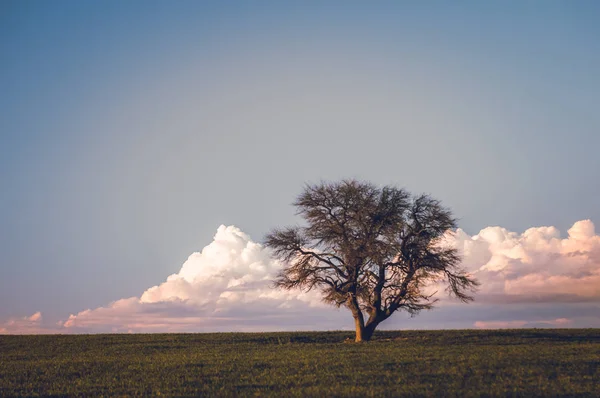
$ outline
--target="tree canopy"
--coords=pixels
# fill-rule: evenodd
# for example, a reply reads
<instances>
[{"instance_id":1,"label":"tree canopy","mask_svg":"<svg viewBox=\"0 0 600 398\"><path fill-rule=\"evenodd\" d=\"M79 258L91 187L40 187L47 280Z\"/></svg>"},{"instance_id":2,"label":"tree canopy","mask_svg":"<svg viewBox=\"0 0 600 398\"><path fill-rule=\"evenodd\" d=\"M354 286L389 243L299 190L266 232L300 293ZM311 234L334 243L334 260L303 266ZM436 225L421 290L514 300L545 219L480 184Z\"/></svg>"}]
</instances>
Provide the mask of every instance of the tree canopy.
<instances>
[{"instance_id":1,"label":"tree canopy","mask_svg":"<svg viewBox=\"0 0 600 398\"><path fill-rule=\"evenodd\" d=\"M354 180L345 180L338 182L307 185L294 203L300 216L306 221L306 225L275 229L268 234L265 243L285 265L275 281L276 286L285 289L321 289L323 300L336 306L346 306L351 312L355 321L357 342L370 340L377 326L399 309L414 315L425 309L431 309L436 301L432 293L425 293L426 285L445 279L448 293L463 302L471 301L478 282L460 267L460 257L455 249L441 245L443 236L456 228L456 221L450 210L428 195L412 195L405 190L391 186L380 188L371 183Z\"/></svg>"}]
</instances>

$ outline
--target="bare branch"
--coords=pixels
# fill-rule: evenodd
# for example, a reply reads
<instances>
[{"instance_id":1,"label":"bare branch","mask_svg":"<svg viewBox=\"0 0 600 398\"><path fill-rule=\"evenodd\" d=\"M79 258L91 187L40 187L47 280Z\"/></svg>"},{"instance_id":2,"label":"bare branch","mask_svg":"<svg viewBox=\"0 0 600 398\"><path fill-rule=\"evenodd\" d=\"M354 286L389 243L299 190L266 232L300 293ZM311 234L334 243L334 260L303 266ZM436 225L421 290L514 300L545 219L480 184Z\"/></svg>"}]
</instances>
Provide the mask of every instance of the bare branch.
<instances>
[{"instance_id":1,"label":"bare branch","mask_svg":"<svg viewBox=\"0 0 600 398\"><path fill-rule=\"evenodd\" d=\"M353 180L344 180L340 182L307 185L294 203L300 216L306 221L306 226L272 230L264 242L285 265L275 282L276 286L286 289L321 289L325 301L337 306L345 306L350 309L357 323L357 339L361 329L368 339L378 324L400 309L414 315L425 309L431 309L437 301L433 294L423 294L423 288L428 282L444 279L448 284L447 293L463 302L471 301L479 283L458 266L461 260L455 249L441 247L440 240L448 231L456 228L456 221L450 210L428 195L412 196L405 190L387 186L380 188L370 183ZM363 310L370 316L365 322Z\"/></svg>"}]
</instances>

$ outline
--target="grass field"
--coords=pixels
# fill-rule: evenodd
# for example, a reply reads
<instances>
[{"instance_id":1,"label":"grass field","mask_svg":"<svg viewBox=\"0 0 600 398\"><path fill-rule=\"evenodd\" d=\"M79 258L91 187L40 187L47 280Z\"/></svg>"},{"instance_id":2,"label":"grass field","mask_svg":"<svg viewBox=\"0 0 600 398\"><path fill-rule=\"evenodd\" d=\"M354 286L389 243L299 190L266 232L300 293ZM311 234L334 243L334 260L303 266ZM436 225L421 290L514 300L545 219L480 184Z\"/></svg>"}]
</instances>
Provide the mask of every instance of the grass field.
<instances>
[{"instance_id":1,"label":"grass field","mask_svg":"<svg viewBox=\"0 0 600 398\"><path fill-rule=\"evenodd\" d=\"M276 396L386 396L414 395L423 396L557 396L600 396L600 329L562 330L536 329L531 330L481 331L412 331L378 332L373 341L363 344L345 343L351 332L244 333L199 334L16 336L0 336L0 396L82 396L99 395L192 396L196 395L221 396L271 395Z\"/></svg>"}]
</instances>

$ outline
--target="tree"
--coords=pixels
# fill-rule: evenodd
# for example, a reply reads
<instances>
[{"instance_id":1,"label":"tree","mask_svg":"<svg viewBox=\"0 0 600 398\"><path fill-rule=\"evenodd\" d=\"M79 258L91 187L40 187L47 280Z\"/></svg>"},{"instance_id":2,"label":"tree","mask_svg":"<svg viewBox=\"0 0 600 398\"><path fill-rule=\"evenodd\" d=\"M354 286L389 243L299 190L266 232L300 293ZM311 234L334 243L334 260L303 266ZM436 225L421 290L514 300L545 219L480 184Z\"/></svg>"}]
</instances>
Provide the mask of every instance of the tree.
<instances>
[{"instance_id":1,"label":"tree","mask_svg":"<svg viewBox=\"0 0 600 398\"><path fill-rule=\"evenodd\" d=\"M307 185L294 204L308 225L275 229L267 235L265 243L285 265L275 281L275 286L288 290L298 288L308 290L317 288L322 291L324 301L339 307L344 306L350 310L355 320L357 342L370 340L377 326L400 309L414 315L425 309L431 309L437 300L432 295L424 292L426 285L445 279L448 293L463 302L473 301L470 292L474 292L479 283L460 267L460 257L455 249L442 245L442 237L456 228L456 221L451 212L438 201L427 195L413 196L405 190L389 186L379 188L370 183L353 180L346 180L339 182Z\"/></svg>"}]
</instances>

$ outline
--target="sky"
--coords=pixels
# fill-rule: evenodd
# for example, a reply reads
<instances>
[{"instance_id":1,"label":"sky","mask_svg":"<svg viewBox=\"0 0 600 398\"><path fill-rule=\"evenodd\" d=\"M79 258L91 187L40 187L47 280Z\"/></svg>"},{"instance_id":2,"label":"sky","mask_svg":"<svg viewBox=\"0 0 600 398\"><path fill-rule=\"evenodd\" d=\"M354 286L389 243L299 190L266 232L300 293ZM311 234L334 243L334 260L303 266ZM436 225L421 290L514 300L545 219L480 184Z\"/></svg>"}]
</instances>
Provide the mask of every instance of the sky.
<instances>
[{"instance_id":1,"label":"sky","mask_svg":"<svg viewBox=\"0 0 600 398\"><path fill-rule=\"evenodd\" d=\"M464 256L464 266L484 282L474 304L465 306L443 299L440 308L411 318L399 314L389 328L556 327L600 327L600 239L594 228L600 221L600 156L600 74L600 4L594 1L416 2L217 2L167 1L43 2L9 0L0 3L0 333L337 329L353 328L350 314L324 306L314 294L274 292L266 283L280 266L259 244L272 228L301 222L291 204L306 183L353 178L430 194L454 211L461 231L453 243Z\"/></svg>"}]
</instances>

